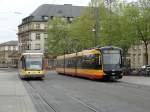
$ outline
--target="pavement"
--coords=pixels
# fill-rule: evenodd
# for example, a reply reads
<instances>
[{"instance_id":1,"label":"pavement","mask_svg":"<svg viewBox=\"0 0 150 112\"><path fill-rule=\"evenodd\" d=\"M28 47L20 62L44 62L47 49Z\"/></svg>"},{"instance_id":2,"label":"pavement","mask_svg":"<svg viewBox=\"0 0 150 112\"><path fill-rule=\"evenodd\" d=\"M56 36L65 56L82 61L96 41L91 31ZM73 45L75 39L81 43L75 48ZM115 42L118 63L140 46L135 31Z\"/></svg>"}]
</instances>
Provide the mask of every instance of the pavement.
<instances>
[{"instance_id":1,"label":"pavement","mask_svg":"<svg viewBox=\"0 0 150 112\"><path fill-rule=\"evenodd\" d=\"M133 84L143 85L146 86L150 86L150 77L138 76L124 76L122 80L121 78L121 81Z\"/></svg>"},{"instance_id":2,"label":"pavement","mask_svg":"<svg viewBox=\"0 0 150 112\"><path fill-rule=\"evenodd\" d=\"M18 78L17 73L16 71L8 69L0 69L0 112L36 112L36 110L26 90L21 80Z\"/></svg>"}]
</instances>

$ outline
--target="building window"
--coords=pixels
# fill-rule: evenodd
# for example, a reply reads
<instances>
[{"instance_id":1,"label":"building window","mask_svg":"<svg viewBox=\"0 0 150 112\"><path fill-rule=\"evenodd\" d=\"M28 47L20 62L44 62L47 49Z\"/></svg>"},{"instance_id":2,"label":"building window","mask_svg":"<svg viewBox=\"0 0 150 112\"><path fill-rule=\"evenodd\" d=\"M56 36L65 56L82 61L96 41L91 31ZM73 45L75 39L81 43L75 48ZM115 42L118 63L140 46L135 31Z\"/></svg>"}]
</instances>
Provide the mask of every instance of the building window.
<instances>
[{"instance_id":1,"label":"building window","mask_svg":"<svg viewBox=\"0 0 150 112\"><path fill-rule=\"evenodd\" d=\"M8 46L8 51L11 51L11 46Z\"/></svg>"},{"instance_id":2,"label":"building window","mask_svg":"<svg viewBox=\"0 0 150 112\"><path fill-rule=\"evenodd\" d=\"M18 46L16 46L16 52L18 50Z\"/></svg>"},{"instance_id":3,"label":"building window","mask_svg":"<svg viewBox=\"0 0 150 112\"><path fill-rule=\"evenodd\" d=\"M141 54L138 54L138 64L141 64Z\"/></svg>"},{"instance_id":4,"label":"building window","mask_svg":"<svg viewBox=\"0 0 150 112\"><path fill-rule=\"evenodd\" d=\"M28 44L27 49L27 50L31 50L31 44Z\"/></svg>"},{"instance_id":5,"label":"building window","mask_svg":"<svg viewBox=\"0 0 150 112\"><path fill-rule=\"evenodd\" d=\"M40 50L41 48L40 44L36 44L35 46L35 50Z\"/></svg>"},{"instance_id":6,"label":"building window","mask_svg":"<svg viewBox=\"0 0 150 112\"><path fill-rule=\"evenodd\" d=\"M47 29L48 28L46 23L44 26L44 29Z\"/></svg>"},{"instance_id":7,"label":"building window","mask_svg":"<svg viewBox=\"0 0 150 112\"><path fill-rule=\"evenodd\" d=\"M133 55L133 63L135 64L136 59L136 55L134 53Z\"/></svg>"},{"instance_id":8,"label":"building window","mask_svg":"<svg viewBox=\"0 0 150 112\"><path fill-rule=\"evenodd\" d=\"M40 24L38 22L36 25L36 29L40 29Z\"/></svg>"},{"instance_id":9,"label":"building window","mask_svg":"<svg viewBox=\"0 0 150 112\"><path fill-rule=\"evenodd\" d=\"M53 20L54 18L54 16L51 16L50 19Z\"/></svg>"},{"instance_id":10,"label":"building window","mask_svg":"<svg viewBox=\"0 0 150 112\"><path fill-rule=\"evenodd\" d=\"M48 20L50 18L47 16L42 16L43 20Z\"/></svg>"},{"instance_id":11,"label":"building window","mask_svg":"<svg viewBox=\"0 0 150 112\"><path fill-rule=\"evenodd\" d=\"M44 37L45 42L49 39L45 37L45 39Z\"/></svg>"},{"instance_id":12,"label":"building window","mask_svg":"<svg viewBox=\"0 0 150 112\"><path fill-rule=\"evenodd\" d=\"M16 46L13 46L13 51L15 51L16 50Z\"/></svg>"},{"instance_id":13,"label":"building window","mask_svg":"<svg viewBox=\"0 0 150 112\"><path fill-rule=\"evenodd\" d=\"M36 33L36 40L40 40L40 33Z\"/></svg>"}]
</instances>

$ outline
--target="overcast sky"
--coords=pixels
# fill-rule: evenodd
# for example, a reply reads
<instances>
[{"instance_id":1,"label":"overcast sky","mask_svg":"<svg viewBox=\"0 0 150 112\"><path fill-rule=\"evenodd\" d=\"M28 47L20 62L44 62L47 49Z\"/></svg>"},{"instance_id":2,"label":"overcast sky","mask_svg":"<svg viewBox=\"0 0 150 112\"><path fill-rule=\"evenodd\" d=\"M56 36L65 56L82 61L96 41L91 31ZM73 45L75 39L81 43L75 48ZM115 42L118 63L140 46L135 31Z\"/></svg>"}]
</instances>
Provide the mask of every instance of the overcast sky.
<instances>
[{"instance_id":1,"label":"overcast sky","mask_svg":"<svg viewBox=\"0 0 150 112\"><path fill-rule=\"evenodd\" d=\"M17 27L21 22L22 18L26 17L30 14L39 6L43 4L65 4L82 5L89 5L87 4L91 1L89 0L0 0L0 43L11 40L17 40L17 34L16 36L17 31Z\"/></svg>"},{"instance_id":2,"label":"overcast sky","mask_svg":"<svg viewBox=\"0 0 150 112\"><path fill-rule=\"evenodd\" d=\"M88 3L92 0L0 0L0 43L5 42L11 40L17 40L17 34L16 36L17 31L17 27L21 22L22 18L24 18L28 16L30 14L39 6L43 4L66 4L81 5L79 6L85 5L83 6L88 5Z\"/></svg>"}]
</instances>

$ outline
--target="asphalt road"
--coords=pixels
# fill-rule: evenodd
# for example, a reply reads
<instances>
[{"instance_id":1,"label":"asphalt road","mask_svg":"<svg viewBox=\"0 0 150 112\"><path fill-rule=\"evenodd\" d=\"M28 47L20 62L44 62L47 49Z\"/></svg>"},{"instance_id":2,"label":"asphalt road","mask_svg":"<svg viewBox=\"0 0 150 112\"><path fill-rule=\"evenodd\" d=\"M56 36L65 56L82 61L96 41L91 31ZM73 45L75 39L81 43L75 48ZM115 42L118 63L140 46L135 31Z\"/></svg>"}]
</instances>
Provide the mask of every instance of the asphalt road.
<instances>
[{"instance_id":1,"label":"asphalt road","mask_svg":"<svg viewBox=\"0 0 150 112\"><path fill-rule=\"evenodd\" d=\"M108 82L94 81L86 79L73 77L62 75L58 75L57 73L53 72L48 72L44 80L24 80L23 83L37 111L38 112L150 112L150 86L146 85L142 85L142 83L138 84L136 84L136 78L131 78L133 79L129 81L130 77L126 77L123 79L117 82ZM144 83L144 79L142 79L143 81ZM149 80L150 82L150 77Z\"/></svg>"}]
</instances>

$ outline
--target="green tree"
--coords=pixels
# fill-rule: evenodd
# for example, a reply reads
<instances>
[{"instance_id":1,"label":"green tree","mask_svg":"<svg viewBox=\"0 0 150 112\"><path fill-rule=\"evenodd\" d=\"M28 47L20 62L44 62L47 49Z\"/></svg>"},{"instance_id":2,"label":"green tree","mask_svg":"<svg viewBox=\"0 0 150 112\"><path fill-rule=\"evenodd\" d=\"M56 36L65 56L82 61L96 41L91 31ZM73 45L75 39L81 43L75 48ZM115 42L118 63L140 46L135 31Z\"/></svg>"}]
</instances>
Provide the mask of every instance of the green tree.
<instances>
[{"instance_id":1,"label":"green tree","mask_svg":"<svg viewBox=\"0 0 150 112\"><path fill-rule=\"evenodd\" d=\"M65 21L60 18L56 18L53 20L49 21L48 38L48 42L49 52L58 54L60 53L64 53L64 49L65 50L70 47L72 49L75 47L78 41L78 50L87 49L85 48L95 47L94 44L95 33L91 31L95 26L96 22L95 9L96 4L98 4L99 14L100 15L99 22L99 32L98 30L99 39L97 39L97 43L102 46L105 45L114 45L123 48L125 57L130 47L140 41L141 41L145 44L146 50L146 62L148 62L148 59L147 46L150 40L150 20L149 22L150 16L150 0L139 0L136 4L130 3L125 3L120 0L112 0L114 1L108 4L107 4L106 0L91 0L89 7L87 7L83 14L79 17L75 18L71 25L69 24ZM70 52L73 52L73 50L70 50ZM74 40L79 40L75 42L74 41Z\"/></svg>"},{"instance_id":2,"label":"green tree","mask_svg":"<svg viewBox=\"0 0 150 112\"><path fill-rule=\"evenodd\" d=\"M113 45L118 46L122 48L123 48L124 52L124 57L126 57L128 50L135 42L136 38L135 31L135 27L130 23L132 23L129 17L128 12L129 14L128 10L130 9L129 5L117 0L117 1L112 2L111 11L107 9L108 8L104 5L105 12L101 13L102 14L103 14L101 18L101 28L102 26L101 35L101 45Z\"/></svg>"},{"instance_id":3,"label":"green tree","mask_svg":"<svg viewBox=\"0 0 150 112\"><path fill-rule=\"evenodd\" d=\"M69 35L73 41L75 39L81 40L79 42L78 40L78 45L79 49L77 50L81 50L87 48L94 47L94 33L92 31L94 24L93 16L91 10L88 8L86 8L86 12L82 15L79 17L75 18L73 22L70 26L70 30Z\"/></svg>"},{"instance_id":4,"label":"green tree","mask_svg":"<svg viewBox=\"0 0 150 112\"><path fill-rule=\"evenodd\" d=\"M68 31L69 28L68 23L62 18L56 17L58 18L54 18L54 19L49 21L48 24L48 52L51 54L56 54L54 55L62 54L68 50L66 50L68 47L68 42L69 44L68 39L69 41L68 37L68 33L69 29Z\"/></svg>"},{"instance_id":5,"label":"green tree","mask_svg":"<svg viewBox=\"0 0 150 112\"><path fill-rule=\"evenodd\" d=\"M129 12L129 16L132 22L132 24L135 28L135 31L137 39L141 42L144 43L145 49L145 63L147 66L148 62L148 45L150 42L150 0L138 0L138 2L136 3L131 4L132 10L127 11Z\"/></svg>"}]
</instances>

